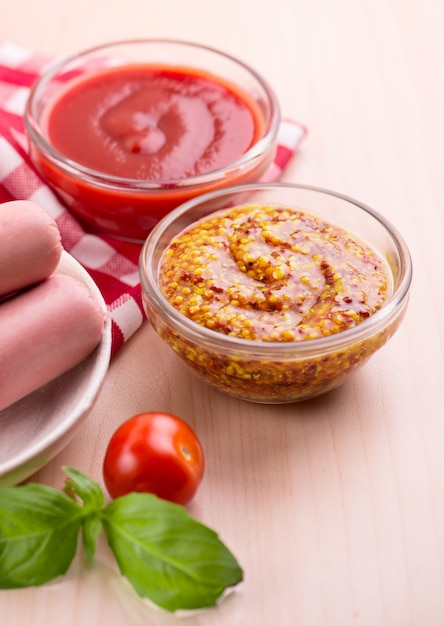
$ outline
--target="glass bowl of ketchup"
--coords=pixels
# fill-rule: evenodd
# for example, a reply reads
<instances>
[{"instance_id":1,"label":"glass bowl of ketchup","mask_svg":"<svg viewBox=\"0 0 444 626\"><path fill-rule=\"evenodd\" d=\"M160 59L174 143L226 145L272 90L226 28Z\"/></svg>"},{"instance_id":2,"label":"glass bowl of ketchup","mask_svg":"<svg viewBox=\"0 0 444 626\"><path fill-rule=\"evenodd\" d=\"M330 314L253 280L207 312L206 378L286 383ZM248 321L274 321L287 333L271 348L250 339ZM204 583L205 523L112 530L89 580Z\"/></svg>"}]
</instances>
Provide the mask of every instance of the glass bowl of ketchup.
<instances>
[{"instance_id":1,"label":"glass bowl of ketchup","mask_svg":"<svg viewBox=\"0 0 444 626\"><path fill-rule=\"evenodd\" d=\"M183 41L160 39L146 39L111 43L92 48L53 64L32 88L25 112L25 124L32 161L43 178L65 205L91 229L128 239L143 241L159 220L176 207L198 195L237 184L255 182L265 173L275 155L280 117L279 105L271 87L255 70L237 59L213 48Z\"/></svg>"}]
</instances>

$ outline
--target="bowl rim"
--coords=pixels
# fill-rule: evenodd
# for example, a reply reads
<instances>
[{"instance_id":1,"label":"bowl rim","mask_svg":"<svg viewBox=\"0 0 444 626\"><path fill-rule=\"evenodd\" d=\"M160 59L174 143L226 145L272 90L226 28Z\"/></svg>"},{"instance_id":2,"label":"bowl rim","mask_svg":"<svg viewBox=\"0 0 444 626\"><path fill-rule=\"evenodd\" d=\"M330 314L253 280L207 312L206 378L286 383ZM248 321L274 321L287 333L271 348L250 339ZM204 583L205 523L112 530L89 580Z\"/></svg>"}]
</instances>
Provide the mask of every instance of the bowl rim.
<instances>
[{"instance_id":1,"label":"bowl rim","mask_svg":"<svg viewBox=\"0 0 444 626\"><path fill-rule=\"evenodd\" d=\"M206 193L187 201L161 219L148 236L143 245L139 258L139 272L143 296L167 325L191 341L212 350L222 351L227 353L242 350L251 357L255 355L266 357L298 359L321 355L346 348L376 334L390 324L407 305L413 273L412 259L406 242L396 227L384 216L364 203L342 193L316 186L296 183L276 182L270 183L244 184ZM264 342L226 335L207 328L189 319L172 306L162 294L148 258L159 258L159 254L154 254L158 243L166 229L189 210L198 204L235 193L242 193L255 190L272 190L276 188L292 188L332 196L355 206L379 222L391 238L398 252L400 264L398 284L394 288L390 297L379 310L356 326L328 336L304 341L286 342Z\"/></svg>"},{"instance_id":2,"label":"bowl rim","mask_svg":"<svg viewBox=\"0 0 444 626\"><path fill-rule=\"evenodd\" d=\"M204 185L227 177L232 172L237 172L247 169L270 150L276 142L281 120L281 110L276 94L267 80L250 65L231 54L211 46L183 39L165 38L142 38L126 39L111 41L79 51L49 64L46 70L31 87L24 111L24 125L29 138L47 158L75 176L80 176L95 184L119 190L130 188L134 191L144 192L167 188L185 188ZM68 157L53 147L45 137L34 111L37 99L44 88L63 68L79 59L119 46L143 45L143 44L178 45L216 55L242 68L254 78L262 88L266 96L270 109L270 120L262 137L237 159L226 166L200 174L182 178L160 179L139 179L115 176L87 167Z\"/></svg>"}]
</instances>

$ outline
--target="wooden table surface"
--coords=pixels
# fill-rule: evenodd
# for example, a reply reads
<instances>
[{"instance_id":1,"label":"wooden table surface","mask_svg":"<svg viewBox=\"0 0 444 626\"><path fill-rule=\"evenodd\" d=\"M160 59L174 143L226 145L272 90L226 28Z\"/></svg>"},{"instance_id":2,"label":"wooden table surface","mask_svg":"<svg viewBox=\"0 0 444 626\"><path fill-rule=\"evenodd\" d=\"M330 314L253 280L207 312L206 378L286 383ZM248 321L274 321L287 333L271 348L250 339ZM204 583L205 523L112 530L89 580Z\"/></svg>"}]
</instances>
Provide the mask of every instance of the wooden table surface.
<instances>
[{"instance_id":1,"label":"wooden table surface","mask_svg":"<svg viewBox=\"0 0 444 626\"><path fill-rule=\"evenodd\" d=\"M62 485L61 464L74 466L101 482L101 463L108 438L120 422L139 411L155 409L179 414L195 428L206 451L207 469L200 491L189 508L191 514L217 530L244 567L245 581L216 608L179 619L149 607L126 586L111 567L106 546L101 542L95 565L89 570L78 557L64 579L40 588L0 592L0 623L4 626L143 626L179 624L207 626L438 626L444 625L444 276L440 261L444 235L444 36L444 4L438 0L267 0L164 0L2 0L0 39L52 55L62 55L111 40L144 36L182 38L218 47L253 65L266 76L278 94L283 114L306 124L310 132L285 173L286 180L330 188L361 200L391 219L407 240L415 266L409 310L402 326L393 339L341 389L313 401L285 406L254 405L226 397L197 382L146 324L114 358L101 394L89 419L68 446L32 479L58 487Z\"/></svg>"}]
</instances>

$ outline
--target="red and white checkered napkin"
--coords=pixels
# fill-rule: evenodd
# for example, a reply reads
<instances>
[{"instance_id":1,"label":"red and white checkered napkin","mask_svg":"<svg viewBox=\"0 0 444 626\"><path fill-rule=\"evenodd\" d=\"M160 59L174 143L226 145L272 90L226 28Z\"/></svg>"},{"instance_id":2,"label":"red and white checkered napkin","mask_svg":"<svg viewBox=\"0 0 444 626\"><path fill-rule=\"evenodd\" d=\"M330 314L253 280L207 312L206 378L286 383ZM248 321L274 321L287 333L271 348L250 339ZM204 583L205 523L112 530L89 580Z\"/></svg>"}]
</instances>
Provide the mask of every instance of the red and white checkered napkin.
<instances>
[{"instance_id":1,"label":"red and white checkered napkin","mask_svg":"<svg viewBox=\"0 0 444 626\"><path fill-rule=\"evenodd\" d=\"M144 320L137 266L141 245L116 239L108 236L89 233L59 201L35 171L29 157L27 142L24 132L23 115L30 87L50 62L48 58L8 43L0 43L0 203L11 200L33 200L48 210L56 220L60 231L64 248L87 269L103 294L112 321L113 343L113 355L142 324ZM263 179L269 182L278 179L306 133L304 126L289 120L283 120L279 133L279 143L276 158Z\"/></svg>"}]
</instances>

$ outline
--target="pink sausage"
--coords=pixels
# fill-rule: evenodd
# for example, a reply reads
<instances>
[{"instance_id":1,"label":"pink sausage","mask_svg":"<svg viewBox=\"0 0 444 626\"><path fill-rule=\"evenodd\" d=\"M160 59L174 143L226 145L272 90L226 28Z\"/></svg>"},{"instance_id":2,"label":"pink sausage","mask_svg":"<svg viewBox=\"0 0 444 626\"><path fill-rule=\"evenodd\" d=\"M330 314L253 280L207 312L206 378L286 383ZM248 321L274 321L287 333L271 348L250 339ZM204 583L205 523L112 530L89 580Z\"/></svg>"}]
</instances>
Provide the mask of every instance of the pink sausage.
<instances>
[{"instance_id":1,"label":"pink sausage","mask_svg":"<svg viewBox=\"0 0 444 626\"><path fill-rule=\"evenodd\" d=\"M37 285L15 295L0 304L0 410L6 407L64 373L83 360L99 344L103 330L105 315L97 301L85 285L73 277L56 273Z\"/></svg>"},{"instance_id":2,"label":"pink sausage","mask_svg":"<svg viewBox=\"0 0 444 626\"><path fill-rule=\"evenodd\" d=\"M62 251L59 231L56 222L48 212L37 204L29 201L13 201L0 204L0 297L27 287L43 280L50 276L58 265Z\"/></svg>"}]
</instances>

